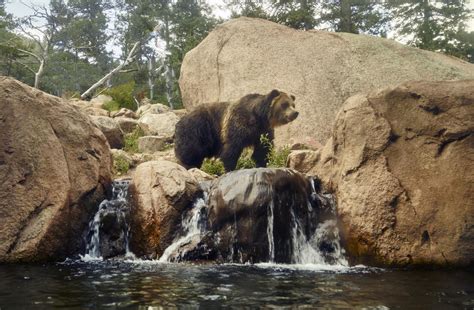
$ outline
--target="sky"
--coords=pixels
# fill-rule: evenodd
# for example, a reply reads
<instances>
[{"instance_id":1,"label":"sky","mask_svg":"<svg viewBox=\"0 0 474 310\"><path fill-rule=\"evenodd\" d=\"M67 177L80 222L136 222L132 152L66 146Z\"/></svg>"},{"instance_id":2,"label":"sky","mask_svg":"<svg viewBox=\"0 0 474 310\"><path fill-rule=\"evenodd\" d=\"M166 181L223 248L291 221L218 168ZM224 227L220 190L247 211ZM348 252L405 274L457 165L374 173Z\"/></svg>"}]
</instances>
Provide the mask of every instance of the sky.
<instances>
[{"instance_id":1,"label":"sky","mask_svg":"<svg viewBox=\"0 0 474 310\"><path fill-rule=\"evenodd\" d=\"M38 5L47 5L50 0L6 0L6 8L7 12L19 17L31 14L31 10L26 6L23 3ZM213 9L215 15L227 18L230 16L230 12L228 10L222 9L224 2L223 0L207 0ZM474 17L468 22L468 30L474 31ZM474 10L474 0L468 0L468 7Z\"/></svg>"}]
</instances>

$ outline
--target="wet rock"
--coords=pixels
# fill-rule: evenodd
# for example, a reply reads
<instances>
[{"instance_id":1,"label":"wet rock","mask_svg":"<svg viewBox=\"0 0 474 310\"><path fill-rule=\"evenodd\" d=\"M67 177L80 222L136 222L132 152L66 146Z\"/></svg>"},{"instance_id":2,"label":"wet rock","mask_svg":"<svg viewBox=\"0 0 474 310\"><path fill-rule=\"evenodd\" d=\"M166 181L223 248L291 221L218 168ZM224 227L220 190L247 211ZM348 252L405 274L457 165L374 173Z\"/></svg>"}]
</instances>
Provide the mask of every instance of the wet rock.
<instances>
[{"instance_id":1,"label":"wet rock","mask_svg":"<svg viewBox=\"0 0 474 310\"><path fill-rule=\"evenodd\" d=\"M149 161L138 166L135 171L132 178L132 183L130 187L133 209L131 221L131 238L130 243L131 249L136 255L154 258L159 257L167 247L171 244L176 230L179 225L183 211L191 206L194 200L201 192L196 179L183 167L175 163L164 161Z\"/></svg>"},{"instance_id":2,"label":"wet rock","mask_svg":"<svg viewBox=\"0 0 474 310\"><path fill-rule=\"evenodd\" d=\"M332 137L320 152L320 159L311 172L320 176L328 187L332 187L337 197L341 226L347 249L354 263L386 265L468 265L473 263L474 241L474 134L474 80L453 82L409 82L396 87L352 97L347 101L337 117Z\"/></svg>"},{"instance_id":3,"label":"wet rock","mask_svg":"<svg viewBox=\"0 0 474 310\"><path fill-rule=\"evenodd\" d=\"M187 53L182 64L179 84L184 105L189 111L198 104L236 100L249 93L267 93L275 88L296 95L296 107L300 113L298 118L286 126L276 129L275 140L277 146L297 142L308 143L307 139L315 139L324 144L330 136L336 113L349 97L358 93L395 85L412 80L457 80L474 78L474 65L453 57L408 46L387 39L371 36L337 32L315 31L300 31L265 20L242 17L220 24L195 48Z\"/></svg>"},{"instance_id":4,"label":"wet rock","mask_svg":"<svg viewBox=\"0 0 474 310\"><path fill-rule=\"evenodd\" d=\"M171 140L174 136L176 123L180 120L173 112L167 112L160 114L153 114L149 113L144 115L139 119L139 123L141 127L144 131L146 135L157 136L161 136Z\"/></svg>"},{"instance_id":5,"label":"wet rock","mask_svg":"<svg viewBox=\"0 0 474 310\"><path fill-rule=\"evenodd\" d=\"M317 194L313 188L310 179L299 173L290 169L269 169L261 168L235 171L224 175L212 183L209 193L208 227L215 237L208 239L213 242L204 247L206 240L201 241L200 246L205 249L216 248L216 260L227 262L263 262L272 261L282 263L291 263L300 262L300 241L309 242L319 224L332 216L332 209L325 197Z\"/></svg>"},{"instance_id":6,"label":"wet rock","mask_svg":"<svg viewBox=\"0 0 474 310\"><path fill-rule=\"evenodd\" d=\"M124 137L123 133L118 124L114 119L108 117L100 116L91 116L91 119L96 126L101 130L107 139L111 148L117 148L115 149L123 148L124 144Z\"/></svg>"},{"instance_id":7,"label":"wet rock","mask_svg":"<svg viewBox=\"0 0 474 310\"><path fill-rule=\"evenodd\" d=\"M11 78L0 77L0 149L0 223L0 262L58 261L79 253L84 245L82 234L100 202L104 197L105 188L110 184L111 174L111 157L107 142L101 131L92 123L88 117L64 100L39 91Z\"/></svg>"}]
</instances>

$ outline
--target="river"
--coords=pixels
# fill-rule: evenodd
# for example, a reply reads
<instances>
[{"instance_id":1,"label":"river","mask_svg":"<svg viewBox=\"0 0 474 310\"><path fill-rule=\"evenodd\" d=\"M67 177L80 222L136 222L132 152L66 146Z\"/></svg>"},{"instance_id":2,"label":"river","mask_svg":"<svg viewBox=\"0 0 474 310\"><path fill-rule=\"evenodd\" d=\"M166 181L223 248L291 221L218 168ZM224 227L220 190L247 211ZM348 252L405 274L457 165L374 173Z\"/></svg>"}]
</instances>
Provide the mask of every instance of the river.
<instances>
[{"instance_id":1,"label":"river","mask_svg":"<svg viewBox=\"0 0 474 310\"><path fill-rule=\"evenodd\" d=\"M24 308L48 309L53 308L82 309L93 308L123 308L156 309L171 307L194 309L237 308L255 308L259 307L278 308L300 308L387 309L474 309L474 270L394 270L359 267L344 267L309 265L273 265L269 264L245 265L176 264L134 260L116 261L110 260L94 262L67 261L63 263L42 265L0 265L0 309Z\"/></svg>"}]
</instances>

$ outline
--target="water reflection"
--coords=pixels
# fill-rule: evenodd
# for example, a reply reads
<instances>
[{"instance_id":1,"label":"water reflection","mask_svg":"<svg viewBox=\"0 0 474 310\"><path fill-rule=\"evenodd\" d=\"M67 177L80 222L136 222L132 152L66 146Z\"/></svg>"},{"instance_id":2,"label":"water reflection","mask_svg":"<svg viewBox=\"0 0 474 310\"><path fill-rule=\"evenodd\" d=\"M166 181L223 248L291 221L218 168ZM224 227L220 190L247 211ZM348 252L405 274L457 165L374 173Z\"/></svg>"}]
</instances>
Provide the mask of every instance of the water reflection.
<instances>
[{"instance_id":1,"label":"water reflection","mask_svg":"<svg viewBox=\"0 0 474 310\"><path fill-rule=\"evenodd\" d=\"M46 308L59 307L83 309L88 308L116 307L149 309L148 306L198 308L207 309L222 306L237 307L282 307L367 308L385 309L390 308L471 309L474 305L474 273L470 271L384 271L376 269L355 268L336 272L247 265L205 265L107 262L96 263L72 263L52 265L5 265L0 267L0 308Z\"/></svg>"}]
</instances>

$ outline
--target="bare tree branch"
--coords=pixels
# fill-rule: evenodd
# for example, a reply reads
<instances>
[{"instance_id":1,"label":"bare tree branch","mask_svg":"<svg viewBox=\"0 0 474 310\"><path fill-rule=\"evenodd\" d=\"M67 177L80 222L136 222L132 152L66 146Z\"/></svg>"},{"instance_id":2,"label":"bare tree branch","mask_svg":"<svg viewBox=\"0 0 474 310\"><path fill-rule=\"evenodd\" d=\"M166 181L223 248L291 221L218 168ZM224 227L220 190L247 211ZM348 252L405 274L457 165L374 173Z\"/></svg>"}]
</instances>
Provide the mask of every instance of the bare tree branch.
<instances>
[{"instance_id":1,"label":"bare tree branch","mask_svg":"<svg viewBox=\"0 0 474 310\"><path fill-rule=\"evenodd\" d=\"M81 99L85 100L91 98L92 94L96 89L102 85L108 80L118 73L125 67L134 61L139 48L142 44L146 42L146 40L142 40L135 43L132 48L124 62L123 62L111 71L108 73L98 81L82 94L81 95Z\"/></svg>"}]
</instances>

